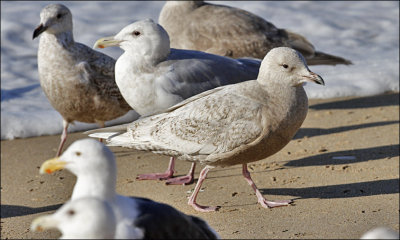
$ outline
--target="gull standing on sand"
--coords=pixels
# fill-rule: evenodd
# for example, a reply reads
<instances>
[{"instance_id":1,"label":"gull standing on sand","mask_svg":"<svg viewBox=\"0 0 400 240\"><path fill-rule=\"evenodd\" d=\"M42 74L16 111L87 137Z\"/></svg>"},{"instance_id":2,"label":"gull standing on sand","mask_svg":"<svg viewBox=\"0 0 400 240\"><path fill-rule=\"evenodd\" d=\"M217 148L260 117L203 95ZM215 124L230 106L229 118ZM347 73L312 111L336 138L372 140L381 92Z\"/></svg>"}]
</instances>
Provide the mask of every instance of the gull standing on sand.
<instances>
[{"instance_id":1,"label":"gull standing on sand","mask_svg":"<svg viewBox=\"0 0 400 240\"><path fill-rule=\"evenodd\" d=\"M100 142L93 139L82 139L75 142L59 157L45 161L40 168L40 173L50 173L62 169L67 169L75 175L77 179L71 198L72 201L85 197L95 197L108 203L112 207L116 220L115 238L118 239L190 239L215 239L219 238L217 233L203 220L194 216L187 215L166 204L155 202L146 198L128 197L116 194L116 186L117 174L116 163L114 155L110 149Z\"/></svg>"},{"instance_id":2,"label":"gull standing on sand","mask_svg":"<svg viewBox=\"0 0 400 240\"><path fill-rule=\"evenodd\" d=\"M196 162L206 165L201 173L193 193L187 203L200 212L216 211L218 207L202 206L196 203L196 198L209 170L217 166L223 167L241 164L243 176L256 193L259 202L264 208L283 206L290 204L292 200L278 201L269 201L264 198L251 178L247 168L247 163L264 159L274 154L283 148L293 137L302 124L307 114L308 108L308 100L303 86L303 82L313 82L324 85L324 81L321 77L309 70L302 55L294 49L283 47L279 47L271 50L263 59L257 80L219 87L199 94L180 103L159 114L140 119L128 125L127 129L121 132L103 132L107 129L94 130L89 136L107 139L108 145L127 147L172 156L178 159Z\"/></svg>"},{"instance_id":3,"label":"gull standing on sand","mask_svg":"<svg viewBox=\"0 0 400 240\"><path fill-rule=\"evenodd\" d=\"M34 219L31 225L31 230L36 232L51 229L58 229L62 234L61 239L113 239L115 235L116 221L115 216L111 207L108 203L97 198L91 197L85 197L75 200L69 201L60 208L55 213L38 217Z\"/></svg>"},{"instance_id":4,"label":"gull standing on sand","mask_svg":"<svg viewBox=\"0 0 400 240\"><path fill-rule=\"evenodd\" d=\"M116 61L115 72L116 82L124 98L133 109L141 115L145 116L160 112L183 100L207 90L224 85L256 79L261 61L254 59L234 59L195 51L175 49L171 49L168 33L158 24L150 19L135 22L123 28L116 36L99 39L94 46L101 48L112 46L118 46L125 51ZM174 158L172 158L166 173L145 174L139 175L138 179L168 179L166 184L186 184L192 182L195 164L193 163L190 172L185 176L177 178L171 178L174 171Z\"/></svg>"},{"instance_id":5,"label":"gull standing on sand","mask_svg":"<svg viewBox=\"0 0 400 240\"><path fill-rule=\"evenodd\" d=\"M40 25L34 30L33 39L41 35L39 44L38 55L38 69L41 86L51 104L63 117L63 131L61 137L61 141L57 153L57 157L61 154L63 146L66 140L68 127L73 121L79 121L89 123L96 123L104 128L104 122L124 115L132 108L125 102L115 82L114 75L114 70L115 60L107 55L96 51L80 43L74 41L72 30L72 15L70 11L66 6L59 4L50 4L43 8L40 14Z\"/></svg>"},{"instance_id":6,"label":"gull standing on sand","mask_svg":"<svg viewBox=\"0 0 400 240\"><path fill-rule=\"evenodd\" d=\"M276 27L271 23L256 15L241 9L222 5L217 5L200 1L166 1L160 13L159 20L159 24L163 26L170 35L171 47L177 48L198 50L206 52L235 58L246 57L253 57L261 59L273 48L283 46L294 48L304 56L308 65L316 65L323 64L327 65L346 64L352 64L349 60L321 52L315 50L314 46L304 37L298 34L289 31L285 29L280 29Z\"/></svg>"}]
</instances>

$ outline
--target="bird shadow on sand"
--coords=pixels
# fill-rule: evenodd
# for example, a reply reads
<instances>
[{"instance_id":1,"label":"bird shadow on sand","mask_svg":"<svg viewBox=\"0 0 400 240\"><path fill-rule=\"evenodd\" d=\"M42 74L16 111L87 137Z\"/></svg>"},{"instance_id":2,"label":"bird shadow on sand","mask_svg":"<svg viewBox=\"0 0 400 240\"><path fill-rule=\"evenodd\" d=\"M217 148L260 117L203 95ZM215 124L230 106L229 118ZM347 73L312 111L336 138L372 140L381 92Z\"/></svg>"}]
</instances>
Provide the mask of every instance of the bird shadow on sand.
<instances>
[{"instance_id":1,"label":"bird shadow on sand","mask_svg":"<svg viewBox=\"0 0 400 240\"><path fill-rule=\"evenodd\" d=\"M294 160L290 160L283 164L282 164L280 168L267 170L251 170L251 174L257 173L261 173L278 171L287 169L293 167L323 166L336 165L354 164L359 162L363 162L373 160L377 160L399 156L400 149L399 145L390 145L368 148L340 151L332 152L328 152ZM227 177L241 176L241 166L237 165L226 168L220 168L212 169L206 179L217 179ZM217 172L230 171L235 169L235 172L226 174L218 175L213 176L212 172ZM176 174L176 176L182 176L185 174ZM194 180L197 181L197 178Z\"/></svg>"},{"instance_id":2,"label":"bird shadow on sand","mask_svg":"<svg viewBox=\"0 0 400 240\"><path fill-rule=\"evenodd\" d=\"M379 122L367 123L355 125L330 128L300 128L296 134L293 139L300 139L305 137L309 137L308 138L322 135L326 135L331 134L343 132L354 130L362 129L366 128L383 126L393 124L399 124L399 121L381 121Z\"/></svg>"},{"instance_id":3,"label":"bird shadow on sand","mask_svg":"<svg viewBox=\"0 0 400 240\"><path fill-rule=\"evenodd\" d=\"M339 109L345 109L364 108L379 107L399 105L399 93L388 93L380 95L365 97L355 98L346 100L323 103L311 105L308 108L316 110Z\"/></svg>"},{"instance_id":4,"label":"bird shadow on sand","mask_svg":"<svg viewBox=\"0 0 400 240\"><path fill-rule=\"evenodd\" d=\"M1 218L6 218L22 216L28 215L45 212L51 211L59 209L62 205L63 204L55 204L57 205L53 205L41 207L35 207L37 208L24 206L10 205L1 205Z\"/></svg>"},{"instance_id":5,"label":"bird shadow on sand","mask_svg":"<svg viewBox=\"0 0 400 240\"><path fill-rule=\"evenodd\" d=\"M312 156L294 160L289 161L283 165L286 167L297 167L316 166L349 164L353 164L359 162L363 162L373 160L377 160L385 158L390 158L394 157L399 156L399 145L388 145L376 147L350 150L332 152L328 152Z\"/></svg>"},{"instance_id":6,"label":"bird shadow on sand","mask_svg":"<svg viewBox=\"0 0 400 240\"><path fill-rule=\"evenodd\" d=\"M399 179L387 179L385 180L378 180L365 182L355 183L342 184L326 186L321 186L301 188L284 188L264 189L260 189L260 192L265 195L281 195L298 196L294 199L298 199L317 198L322 199L341 198L345 198L358 197L379 195L386 194L399 194Z\"/></svg>"}]
</instances>

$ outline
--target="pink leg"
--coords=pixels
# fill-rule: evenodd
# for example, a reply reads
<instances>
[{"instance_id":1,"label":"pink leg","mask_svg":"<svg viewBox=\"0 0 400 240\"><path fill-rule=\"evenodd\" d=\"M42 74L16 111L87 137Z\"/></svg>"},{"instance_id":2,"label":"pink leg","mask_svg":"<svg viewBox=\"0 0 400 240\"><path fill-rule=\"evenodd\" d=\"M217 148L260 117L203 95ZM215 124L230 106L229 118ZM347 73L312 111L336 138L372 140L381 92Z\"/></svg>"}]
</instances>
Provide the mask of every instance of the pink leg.
<instances>
[{"instance_id":1,"label":"pink leg","mask_svg":"<svg viewBox=\"0 0 400 240\"><path fill-rule=\"evenodd\" d=\"M202 212L209 212L216 211L220 208L219 206L215 207L207 206L202 206L196 203L196 199L200 189L203 182L206 178L207 174L211 167L207 166L200 172L200 175L198 181L192 194L189 198L188 203L191 206L196 210Z\"/></svg>"},{"instance_id":2,"label":"pink leg","mask_svg":"<svg viewBox=\"0 0 400 240\"><path fill-rule=\"evenodd\" d=\"M165 183L168 185L178 185L182 184L183 185L187 185L193 183L194 179L194 174L196 163L193 162L190 169L189 173L187 175L179 177L169 178Z\"/></svg>"},{"instance_id":3,"label":"pink leg","mask_svg":"<svg viewBox=\"0 0 400 240\"><path fill-rule=\"evenodd\" d=\"M170 159L169 165L165 173L158 173L140 174L140 175L136 177L136 179L141 180L157 180L168 179L172 177L174 172L175 159L176 158L172 157Z\"/></svg>"},{"instance_id":4,"label":"pink leg","mask_svg":"<svg viewBox=\"0 0 400 240\"><path fill-rule=\"evenodd\" d=\"M63 131L61 136L61 140L57 153L56 157L59 157L61 155L62 149L66 141L67 137L67 130L69 125L69 121L68 123L64 118L63 120Z\"/></svg>"},{"instance_id":5,"label":"pink leg","mask_svg":"<svg viewBox=\"0 0 400 240\"><path fill-rule=\"evenodd\" d=\"M258 199L258 202L265 208L271 208L275 207L286 206L293 202L292 200L273 201L269 201L264 198L261 193L257 188L255 184L251 178L250 174L247 168L247 164L243 164L242 167L242 172L244 177L248 183L253 189L255 192Z\"/></svg>"}]
</instances>

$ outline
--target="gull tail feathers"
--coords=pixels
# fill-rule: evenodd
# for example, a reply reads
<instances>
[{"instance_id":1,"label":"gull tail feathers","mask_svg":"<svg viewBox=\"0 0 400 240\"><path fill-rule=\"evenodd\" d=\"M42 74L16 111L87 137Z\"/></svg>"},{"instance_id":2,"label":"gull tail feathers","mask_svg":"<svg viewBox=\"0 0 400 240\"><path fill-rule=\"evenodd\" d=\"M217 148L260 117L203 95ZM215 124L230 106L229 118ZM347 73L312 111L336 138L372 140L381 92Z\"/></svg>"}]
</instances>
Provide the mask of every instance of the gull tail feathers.
<instances>
[{"instance_id":1,"label":"gull tail feathers","mask_svg":"<svg viewBox=\"0 0 400 240\"><path fill-rule=\"evenodd\" d=\"M134 148L138 150L143 150L147 151L149 150L153 150L153 147L149 147L151 146L150 142L144 141L135 141L132 137L128 132L123 133L115 132L95 132L97 133L93 133L89 134L89 137L104 139L106 140L106 146L119 147Z\"/></svg>"},{"instance_id":2,"label":"gull tail feathers","mask_svg":"<svg viewBox=\"0 0 400 240\"><path fill-rule=\"evenodd\" d=\"M290 31L286 29L282 29L287 33L289 43L292 48L298 51L303 54L305 58L314 54L315 50L314 46L304 37L301 35Z\"/></svg>"},{"instance_id":3,"label":"gull tail feathers","mask_svg":"<svg viewBox=\"0 0 400 240\"><path fill-rule=\"evenodd\" d=\"M335 65L340 64L349 65L353 64L351 61L341 57L332 55L325 53L317 51L316 51L313 57L309 58L306 58L308 66L309 65Z\"/></svg>"},{"instance_id":4,"label":"gull tail feathers","mask_svg":"<svg viewBox=\"0 0 400 240\"><path fill-rule=\"evenodd\" d=\"M107 137L106 143L107 141L107 146L114 146L123 147L132 148L133 144L132 143L132 136L131 138L130 134L124 133L126 134L113 135L108 138Z\"/></svg>"},{"instance_id":5,"label":"gull tail feathers","mask_svg":"<svg viewBox=\"0 0 400 240\"><path fill-rule=\"evenodd\" d=\"M127 124L124 124L113 126L101 128L85 131L84 134L103 133L101 132L109 133L113 132L114 133L122 133L126 132L127 128L128 127L130 123L125 123Z\"/></svg>"},{"instance_id":6,"label":"gull tail feathers","mask_svg":"<svg viewBox=\"0 0 400 240\"><path fill-rule=\"evenodd\" d=\"M125 133L117 132L94 132L96 133L91 133L90 132L89 137L96 138L105 139L106 141L106 145L109 146L127 147L130 148L133 146L132 141L132 139L129 134Z\"/></svg>"},{"instance_id":7,"label":"gull tail feathers","mask_svg":"<svg viewBox=\"0 0 400 240\"><path fill-rule=\"evenodd\" d=\"M321 52L315 50L313 45L304 37L299 34L290 31L286 29L283 30L287 33L290 46L294 49L300 52L304 56L306 60L308 65L335 65L339 64L350 65L353 63L351 61L341 57Z\"/></svg>"},{"instance_id":8,"label":"gull tail feathers","mask_svg":"<svg viewBox=\"0 0 400 240\"><path fill-rule=\"evenodd\" d=\"M91 133L87 136L94 138L104 139L109 140L109 139L119 135L121 135L121 133L117 132L98 132L96 133Z\"/></svg>"}]
</instances>

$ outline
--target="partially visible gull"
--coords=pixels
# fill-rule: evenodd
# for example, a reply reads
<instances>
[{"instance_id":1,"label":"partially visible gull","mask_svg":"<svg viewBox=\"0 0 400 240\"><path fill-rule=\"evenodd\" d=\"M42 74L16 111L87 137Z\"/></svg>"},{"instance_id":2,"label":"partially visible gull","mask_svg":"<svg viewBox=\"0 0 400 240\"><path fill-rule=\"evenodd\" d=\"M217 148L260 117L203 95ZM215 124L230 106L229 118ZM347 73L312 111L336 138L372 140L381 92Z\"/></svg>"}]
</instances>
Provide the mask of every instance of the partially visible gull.
<instances>
[{"instance_id":1,"label":"partially visible gull","mask_svg":"<svg viewBox=\"0 0 400 240\"><path fill-rule=\"evenodd\" d=\"M62 234L61 239L113 239L115 235L116 221L114 213L110 205L106 202L94 197L86 197L66 202L62 207L52 214L40 216L34 219L31 225L31 231L41 231L49 229L58 229Z\"/></svg>"},{"instance_id":2,"label":"partially visible gull","mask_svg":"<svg viewBox=\"0 0 400 240\"><path fill-rule=\"evenodd\" d=\"M290 31L286 29L280 29L276 27L271 23L256 15L244 10L232 7L207 3L203 1L166 1L160 13L159 22L169 33L172 47L176 48L200 50L206 52L235 58L246 57L252 57L263 59L267 52L276 47L284 46L293 48L301 52L306 59L308 65L315 65L324 64L328 65L345 64L351 64L351 61L315 50L314 46L304 37L299 34Z\"/></svg>"},{"instance_id":3,"label":"partially visible gull","mask_svg":"<svg viewBox=\"0 0 400 240\"><path fill-rule=\"evenodd\" d=\"M82 139L74 142L60 157L48 160L43 163L40 169L40 173L51 173L56 170L67 169L78 177L71 197L72 201L85 197L95 197L108 203L112 207L116 220L115 238L118 239L139 239L143 238L148 239L214 239L219 238L216 232L203 220L194 216L187 215L166 204L156 202L149 199L123 196L116 193L116 176L117 172L115 159L113 154L110 149L100 142L93 139Z\"/></svg>"},{"instance_id":4,"label":"partially visible gull","mask_svg":"<svg viewBox=\"0 0 400 240\"><path fill-rule=\"evenodd\" d=\"M259 75L256 80L220 87L204 92L186 100L170 108L163 113L139 119L120 132L104 132L102 128L88 136L107 139L108 145L127 147L172 156L178 159L196 162L206 165L201 173L193 193L187 203L202 212L215 211L217 207L201 206L195 202L202 183L210 169L217 166L223 167L241 164L243 176L256 193L259 203L265 208L289 205L292 200L276 201L269 201L264 198L252 180L247 168L247 163L264 159L274 154L280 150L290 141L302 124L307 114L308 108L308 100L303 85L304 81L325 84L322 78L309 70L302 55L294 49L283 47L273 49L267 54L262 62Z\"/></svg>"},{"instance_id":5,"label":"partially visible gull","mask_svg":"<svg viewBox=\"0 0 400 240\"><path fill-rule=\"evenodd\" d=\"M399 239L399 233L387 227L378 227L373 229L372 229L362 235L360 239Z\"/></svg>"},{"instance_id":6,"label":"partially visible gull","mask_svg":"<svg viewBox=\"0 0 400 240\"><path fill-rule=\"evenodd\" d=\"M99 39L94 46L101 48L112 46L118 46L125 51L117 60L115 68L116 82L123 96L130 106L143 117L162 111L187 98L207 90L224 85L256 79L261 61L253 59L234 59L195 51L175 49L170 49L169 37L165 29L150 19L135 22L123 28L116 36ZM140 175L138 179L168 179L167 184L185 184L193 181L194 163L187 176L169 179L173 176L174 159L172 158L166 173L146 174Z\"/></svg>"},{"instance_id":7,"label":"partially visible gull","mask_svg":"<svg viewBox=\"0 0 400 240\"><path fill-rule=\"evenodd\" d=\"M40 14L40 23L33 33L33 39L41 35L38 50L38 69L41 86L51 104L63 117L63 131L61 137L61 141L57 153L57 157L61 154L63 146L66 140L68 127L73 121L79 121L89 123L96 123L104 128L104 122L121 116L127 113L131 108L124 100L115 82L114 75L114 70L115 60L80 43L74 41L72 30L72 15L70 11L66 6L59 4L50 4L43 8Z\"/></svg>"}]
</instances>

